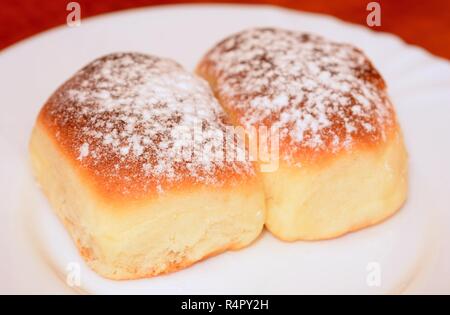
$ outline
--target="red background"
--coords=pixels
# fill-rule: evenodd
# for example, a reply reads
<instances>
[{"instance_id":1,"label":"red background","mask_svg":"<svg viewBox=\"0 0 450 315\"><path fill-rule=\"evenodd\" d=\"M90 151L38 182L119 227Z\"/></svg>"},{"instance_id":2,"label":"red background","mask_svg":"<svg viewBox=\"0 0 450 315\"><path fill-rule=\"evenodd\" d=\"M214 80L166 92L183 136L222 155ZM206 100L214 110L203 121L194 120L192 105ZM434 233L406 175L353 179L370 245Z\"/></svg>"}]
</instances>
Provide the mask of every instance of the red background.
<instances>
[{"instance_id":1,"label":"red background","mask_svg":"<svg viewBox=\"0 0 450 315\"><path fill-rule=\"evenodd\" d=\"M406 42L424 47L433 54L450 59L450 0L445 0L378 0L381 6L381 26L372 28L373 30L393 33L403 38ZM366 9L367 3L375 0L281 0L237 1L189 1L177 0L173 1L131 0L78 0L81 6L81 18L87 17L103 13L121 10L129 8L172 3L190 3L219 2L261 4L272 4L295 9L332 15L349 22L365 25L368 12ZM2 0L0 6L0 49L40 32L65 23L67 14L66 5L71 0Z\"/></svg>"}]
</instances>

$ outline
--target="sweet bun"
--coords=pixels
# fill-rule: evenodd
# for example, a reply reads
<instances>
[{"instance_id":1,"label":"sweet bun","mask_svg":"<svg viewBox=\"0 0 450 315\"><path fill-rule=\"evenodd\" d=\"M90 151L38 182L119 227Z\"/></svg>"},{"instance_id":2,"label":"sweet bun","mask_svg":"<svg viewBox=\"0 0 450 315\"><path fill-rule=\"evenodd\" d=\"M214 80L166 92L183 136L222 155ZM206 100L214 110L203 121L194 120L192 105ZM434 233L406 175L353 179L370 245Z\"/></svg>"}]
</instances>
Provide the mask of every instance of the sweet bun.
<instances>
[{"instance_id":1,"label":"sweet bun","mask_svg":"<svg viewBox=\"0 0 450 315\"><path fill-rule=\"evenodd\" d=\"M264 224L265 206L263 188L252 164L247 161L230 161L211 158L211 154L227 150L225 146L210 144L220 140L214 135L221 134L228 122L225 114L205 81L189 73L176 63L170 60L137 53L115 53L94 61L75 74L52 95L41 110L31 137L30 150L33 171L54 210L67 228L87 264L100 275L112 279L133 279L153 276L182 268L211 255L230 249L239 249L251 243L259 234ZM195 126L200 126L202 136L185 138ZM204 150L207 146L216 150Z\"/></svg>"},{"instance_id":2,"label":"sweet bun","mask_svg":"<svg viewBox=\"0 0 450 315\"><path fill-rule=\"evenodd\" d=\"M247 30L231 36L214 46L199 63L197 73L208 81L220 103L231 116L235 124L242 126L247 130L264 126L275 128L279 135L279 166L276 171L262 173L265 187L267 211L265 226L276 236L284 240L315 240L331 238L372 225L385 219L397 211L405 201L407 190L407 156L400 128L383 79L362 51L350 45L333 42L311 34L268 28Z\"/></svg>"}]
</instances>

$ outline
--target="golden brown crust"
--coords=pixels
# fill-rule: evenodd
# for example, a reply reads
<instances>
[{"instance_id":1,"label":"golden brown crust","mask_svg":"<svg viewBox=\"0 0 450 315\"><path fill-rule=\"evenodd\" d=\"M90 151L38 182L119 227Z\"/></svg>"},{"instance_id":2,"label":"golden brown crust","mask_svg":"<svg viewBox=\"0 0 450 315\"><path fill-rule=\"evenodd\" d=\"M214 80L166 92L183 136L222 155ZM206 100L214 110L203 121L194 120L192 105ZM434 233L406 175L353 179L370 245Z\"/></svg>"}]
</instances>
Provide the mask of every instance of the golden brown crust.
<instances>
[{"instance_id":1,"label":"golden brown crust","mask_svg":"<svg viewBox=\"0 0 450 315\"><path fill-rule=\"evenodd\" d=\"M164 194L152 194L141 200L126 199L115 196L107 197L100 187L93 187L92 174L86 171L73 159L67 159L58 144L44 128L38 123L33 132L30 144L31 161L34 173L50 203L69 232L83 257L94 271L110 279L135 279L174 271L187 266L215 251L245 246L259 234L264 222L264 197L261 181L253 177L251 182L241 182L237 185L216 187L208 186L198 187L188 183L179 191L171 190Z\"/></svg>"},{"instance_id":2,"label":"golden brown crust","mask_svg":"<svg viewBox=\"0 0 450 315\"><path fill-rule=\"evenodd\" d=\"M137 53L118 53L99 58L86 66L60 87L50 98L40 112L37 124L46 131L67 159L100 194L109 199L139 199L171 189L177 189L202 185L224 186L254 178L255 174L252 163L242 161L222 161L200 154L209 154L201 149L218 139L215 135L198 139L177 139L178 135L185 135L199 126L202 131L223 131L227 123L226 116L212 95L206 83L187 72L173 61ZM179 158L176 153L190 149L192 153ZM226 155L226 146L219 144L218 148ZM200 155L195 154L199 149Z\"/></svg>"},{"instance_id":3,"label":"golden brown crust","mask_svg":"<svg viewBox=\"0 0 450 315\"><path fill-rule=\"evenodd\" d=\"M342 150L364 146L372 146L385 141L387 136L397 127L395 113L387 95L385 82L369 60L362 51L350 45L337 43L309 34L268 28L247 30L231 36L219 43L208 52L197 67L197 72L210 83L216 96L237 124L243 125L246 129L263 125L277 127L280 133L280 158L292 164L314 161L328 155L333 155Z\"/></svg>"}]
</instances>

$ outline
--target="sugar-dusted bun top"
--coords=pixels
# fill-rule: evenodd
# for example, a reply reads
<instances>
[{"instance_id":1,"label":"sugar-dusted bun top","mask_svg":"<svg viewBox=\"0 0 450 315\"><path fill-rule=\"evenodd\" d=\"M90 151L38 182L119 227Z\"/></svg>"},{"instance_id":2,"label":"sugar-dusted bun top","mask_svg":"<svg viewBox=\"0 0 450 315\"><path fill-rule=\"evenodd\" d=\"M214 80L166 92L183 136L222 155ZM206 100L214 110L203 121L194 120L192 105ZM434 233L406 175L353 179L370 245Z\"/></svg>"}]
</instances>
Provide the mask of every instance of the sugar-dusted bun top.
<instances>
[{"instance_id":1,"label":"sugar-dusted bun top","mask_svg":"<svg viewBox=\"0 0 450 315\"><path fill-rule=\"evenodd\" d=\"M246 127L262 125L279 127L281 144L280 151L283 159L296 162L298 156L309 156L326 152L331 153L350 148L357 143L376 143L383 140L387 135L389 128L395 125L395 114L387 95L385 83L380 75L362 51L348 44L337 43L311 34L268 28L247 30L229 37L218 44L209 51L198 67L198 72L210 81L217 96L239 123Z\"/></svg>"},{"instance_id":2,"label":"sugar-dusted bun top","mask_svg":"<svg viewBox=\"0 0 450 315\"><path fill-rule=\"evenodd\" d=\"M159 192L185 184L223 185L252 175L254 171L250 162L222 161L216 156L207 156L217 151L203 149L207 146L226 150L219 142L227 123L224 112L214 97L206 82L186 71L172 60L136 53L114 53L98 59L83 68L57 90L48 101L41 112L39 120L51 133L59 146L96 186L108 194L139 197L152 192ZM193 130L200 131L193 137Z\"/></svg>"}]
</instances>

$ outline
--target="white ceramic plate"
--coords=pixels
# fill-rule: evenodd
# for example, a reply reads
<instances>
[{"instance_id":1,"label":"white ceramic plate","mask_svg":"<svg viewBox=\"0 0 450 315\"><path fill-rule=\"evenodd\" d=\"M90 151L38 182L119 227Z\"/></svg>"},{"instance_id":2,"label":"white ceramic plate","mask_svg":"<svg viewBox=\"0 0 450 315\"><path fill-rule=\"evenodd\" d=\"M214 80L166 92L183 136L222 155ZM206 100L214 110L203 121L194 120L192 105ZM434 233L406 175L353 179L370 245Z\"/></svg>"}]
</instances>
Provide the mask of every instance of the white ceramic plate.
<instances>
[{"instance_id":1,"label":"white ceramic plate","mask_svg":"<svg viewBox=\"0 0 450 315\"><path fill-rule=\"evenodd\" d=\"M16 45L0 54L1 115L0 120L1 173L0 250L1 254L0 293L68 293L72 292L188 294L203 293L243 294L298 293L413 293L450 292L450 232L450 166L450 67L448 62L432 56L420 49L406 45L394 36L372 32L365 28L347 24L333 18L266 7L215 6L173 6L125 11L82 21L82 26L75 28L61 27ZM189 69L193 69L197 61L210 46L228 34L253 26L274 26L317 33L338 41L350 42L364 49L386 79L403 128L410 156L410 195L407 203L397 215L380 225L331 241L284 243L265 233L249 248L216 256L177 273L145 280L116 282L102 279L86 267L66 233L32 179L27 161L27 141L36 116L41 106L56 87L89 61L104 54L117 51L137 51L174 58ZM80 265L81 288L70 288L66 285L67 267L73 268ZM367 279L379 271L380 286L371 286Z\"/></svg>"}]
</instances>

